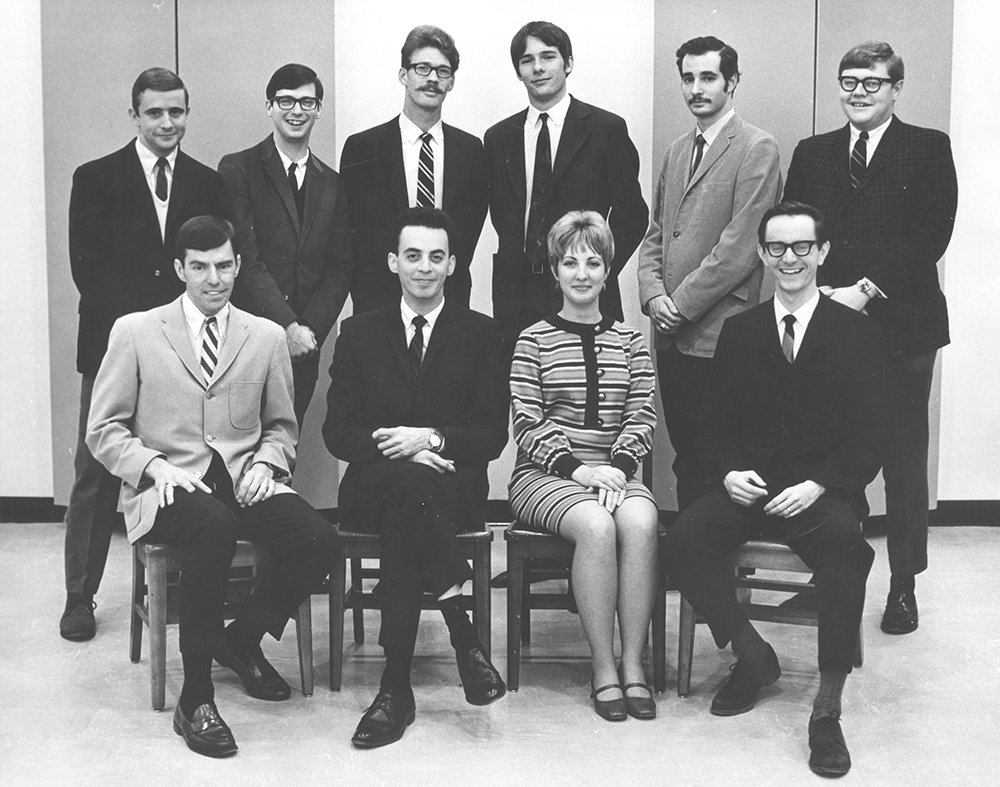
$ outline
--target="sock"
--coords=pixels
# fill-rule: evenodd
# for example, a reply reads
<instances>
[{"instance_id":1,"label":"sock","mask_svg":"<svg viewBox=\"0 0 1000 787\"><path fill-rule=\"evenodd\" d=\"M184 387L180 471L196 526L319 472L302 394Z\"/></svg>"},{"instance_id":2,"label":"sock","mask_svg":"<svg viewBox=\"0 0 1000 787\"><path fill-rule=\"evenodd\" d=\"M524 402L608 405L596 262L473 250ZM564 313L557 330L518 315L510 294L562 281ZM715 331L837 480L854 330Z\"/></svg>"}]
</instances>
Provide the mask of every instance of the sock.
<instances>
[{"instance_id":1,"label":"sock","mask_svg":"<svg viewBox=\"0 0 1000 787\"><path fill-rule=\"evenodd\" d=\"M440 608L449 631L451 645L456 650L468 650L479 645L478 635L470 620L468 614L462 607L462 596L453 596L440 602Z\"/></svg>"},{"instance_id":2,"label":"sock","mask_svg":"<svg viewBox=\"0 0 1000 787\"><path fill-rule=\"evenodd\" d=\"M731 639L734 651L740 660L745 659L752 661L763 661L767 654L767 643L760 636L751 623L747 622L745 626Z\"/></svg>"},{"instance_id":3,"label":"sock","mask_svg":"<svg viewBox=\"0 0 1000 787\"><path fill-rule=\"evenodd\" d=\"M182 711L187 719L191 719L194 712L200 705L214 701L214 686L211 679L212 659L212 654L190 654L182 653L182 660L184 672L184 680L179 701Z\"/></svg>"},{"instance_id":4,"label":"sock","mask_svg":"<svg viewBox=\"0 0 1000 787\"><path fill-rule=\"evenodd\" d=\"M890 580L890 593L902 592L910 595L914 595L915 585L915 577L912 575L898 575L892 574Z\"/></svg>"},{"instance_id":5,"label":"sock","mask_svg":"<svg viewBox=\"0 0 1000 787\"><path fill-rule=\"evenodd\" d=\"M847 672L821 671L819 689L814 701L813 711L811 719L815 720L824 716L832 716L839 719L841 712L841 698L847 676Z\"/></svg>"},{"instance_id":6,"label":"sock","mask_svg":"<svg viewBox=\"0 0 1000 787\"><path fill-rule=\"evenodd\" d=\"M413 653L390 648L385 648L386 664L381 681L381 688L390 688L397 692L412 693L410 682L410 672Z\"/></svg>"}]
</instances>

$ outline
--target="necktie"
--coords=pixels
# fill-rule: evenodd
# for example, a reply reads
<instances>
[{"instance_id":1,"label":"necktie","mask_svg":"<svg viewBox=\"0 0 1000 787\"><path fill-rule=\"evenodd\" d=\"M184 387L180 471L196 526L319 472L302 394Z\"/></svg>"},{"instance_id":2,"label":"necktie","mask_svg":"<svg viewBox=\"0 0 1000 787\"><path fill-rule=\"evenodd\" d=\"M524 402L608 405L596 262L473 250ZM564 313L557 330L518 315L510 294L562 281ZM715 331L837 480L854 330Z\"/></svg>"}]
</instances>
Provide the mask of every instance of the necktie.
<instances>
[{"instance_id":1,"label":"necktie","mask_svg":"<svg viewBox=\"0 0 1000 787\"><path fill-rule=\"evenodd\" d=\"M423 328L427 321L423 316L417 315L411 320L415 330L409 346L409 353L411 365L415 378L419 376L423 356L424 346Z\"/></svg>"},{"instance_id":2,"label":"necktie","mask_svg":"<svg viewBox=\"0 0 1000 787\"><path fill-rule=\"evenodd\" d=\"M706 141L703 135L699 133L696 137L694 155L691 168L689 175L689 183L697 171L703 157L704 148L706 144Z\"/></svg>"},{"instance_id":3,"label":"necktie","mask_svg":"<svg viewBox=\"0 0 1000 787\"><path fill-rule=\"evenodd\" d=\"M202 344L202 350L200 362L204 379L206 384L210 384L216 368L218 357L218 347L217 318L213 316L206 318L204 326L204 336Z\"/></svg>"},{"instance_id":4,"label":"necktie","mask_svg":"<svg viewBox=\"0 0 1000 787\"><path fill-rule=\"evenodd\" d=\"M525 249L531 264L532 274L546 275L546 239L547 229L543 224L547 210L552 177L552 163L550 137L547 123L548 117L547 113L540 113L541 126L536 144L532 189Z\"/></svg>"},{"instance_id":5,"label":"necktie","mask_svg":"<svg viewBox=\"0 0 1000 787\"><path fill-rule=\"evenodd\" d=\"M289 165L288 174L289 184L296 207L299 223L302 223L303 216L304 190L299 188L297 174L296 176L297 162L293 162Z\"/></svg>"},{"instance_id":6,"label":"necktie","mask_svg":"<svg viewBox=\"0 0 1000 787\"><path fill-rule=\"evenodd\" d=\"M790 314L783 317L784 327L784 331L782 337L782 348L784 356L790 364L794 362L794 349L795 333L794 331L795 317Z\"/></svg>"},{"instance_id":7,"label":"necktie","mask_svg":"<svg viewBox=\"0 0 1000 787\"><path fill-rule=\"evenodd\" d=\"M157 172L156 181L155 194L160 201L167 201L168 195L168 188L166 175L167 157L159 157L156 163Z\"/></svg>"},{"instance_id":8,"label":"necktie","mask_svg":"<svg viewBox=\"0 0 1000 787\"><path fill-rule=\"evenodd\" d=\"M417 206L435 208L434 165L433 151L430 144L432 135L428 132L421 135L422 144L419 156L417 191Z\"/></svg>"},{"instance_id":9,"label":"necktie","mask_svg":"<svg viewBox=\"0 0 1000 787\"><path fill-rule=\"evenodd\" d=\"M865 173L867 165L867 140L869 135L866 131L862 131L853 149L850 164L850 176L852 188L857 189L861 180Z\"/></svg>"}]
</instances>

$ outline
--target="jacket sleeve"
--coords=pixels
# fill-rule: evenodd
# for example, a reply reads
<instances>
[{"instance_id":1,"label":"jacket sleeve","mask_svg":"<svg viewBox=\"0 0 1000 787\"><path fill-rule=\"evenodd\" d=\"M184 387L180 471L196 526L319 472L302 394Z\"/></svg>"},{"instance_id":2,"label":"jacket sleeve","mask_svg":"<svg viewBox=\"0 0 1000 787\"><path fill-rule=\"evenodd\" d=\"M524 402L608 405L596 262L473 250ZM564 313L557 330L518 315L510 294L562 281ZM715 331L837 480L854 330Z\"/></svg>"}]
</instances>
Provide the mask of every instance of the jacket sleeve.
<instances>
[{"instance_id":1,"label":"jacket sleeve","mask_svg":"<svg viewBox=\"0 0 1000 787\"><path fill-rule=\"evenodd\" d=\"M324 440L327 448L334 457L346 462L367 464L384 459L372 437L372 429L362 425L362 405L368 381L364 381L351 319L343 323L341 332L337 340L329 373L331 380L327 395L327 414L323 429Z\"/></svg>"},{"instance_id":2,"label":"jacket sleeve","mask_svg":"<svg viewBox=\"0 0 1000 787\"><path fill-rule=\"evenodd\" d=\"M83 301L97 301L105 287L104 277L108 274L106 262L113 256L110 246L110 230L112 225L109 214L108 195L102 188L96 172L80 167L74 173L69 209L69 249L72 276Z\"/></svg>"},{"instance_id":3,"label":"jacket sleeve","mask_svg":"<svg viewBox=\"0 0 1000 787\"><path fill-rule=\"evenodd\" d=\"M330 172L335 182L337 194L333 214L333 224L328 245L324 252L324 280L312 296L303 313L302 320L313 328L318 337L325 337L336 323L349 293L354 265L351 243L351 229L347 195L342 178Z\"/></svg>"},{"instance_id":4,"label":"jacket sleeve","mask_svg":"<svg viewBox=\"0 0 1000 787\"><path fill-rule=\"evenodd\" d=\"M639 179L640 160L637 149L629 136L625 121L618 118L607 146L607 160L605 166L605 176L609 197L610 211L608 220L615 242L615 254L610 275L617 277L629 260L645 234L649 218L648 207L642 195Z\"/></svg>"},{"instance_id":5,"label":"jacket sleeve","mask_svg":"<svg viewBox=\"0 0 1000 787\"><path fill-rule=\"evenodd\" d=\"M294 411L292 365L284 334L276 330L261 404L261 438L252 460L246 464L247 468L254 462L264 462L283 471L275 477L279 480L292 474L295 463L295 449L298 438L298 426Z\"/></svg>"},{"instance_id":6,"label":"jacket sleeve","mask_svg":"<svg viewBox=\"0 0 1000 787\"><path fill-rule=\"evenodd\" d=\"M640 461L651 451L653 431L657 420L655 405L655 376L650 355L642 336L638 331L633 331L628 350L630 382L619 433L611 449L611 465L620 468L630 477L634 474Z\"/></svg>"},{"instance_id":7,"label":"jacket sleeve","mask_svg":"<svg viewBox=\"0 0 1000 787\"><path fill-rule=\"evenodd\" d=\"M700 422L695 441L696 452L712 471L713 480L721 479L732 470L761 469L752 467L738 445L739 419L736 405L741 395L741 385L746 383L738 379L736 374L737 362L742 351L739 345L739 337L730 320L725 322L721 330L706 389L707 393L700 417Z\"/></svg>"},{"instance_id":8,"label":"jacket sleeve","mask_svg":"<svg viewBox=\"0 0 1000 787\"><path fill-rule=\"evenodd\" d=\"M647 304L654 298L666 293L663 278L663 247L662 226L663 204L669 157L669 150L664 159L653 200L648 229L640 246L637 267L640 305L643 313L648 314Z\"/></svg>"}]
</instances>

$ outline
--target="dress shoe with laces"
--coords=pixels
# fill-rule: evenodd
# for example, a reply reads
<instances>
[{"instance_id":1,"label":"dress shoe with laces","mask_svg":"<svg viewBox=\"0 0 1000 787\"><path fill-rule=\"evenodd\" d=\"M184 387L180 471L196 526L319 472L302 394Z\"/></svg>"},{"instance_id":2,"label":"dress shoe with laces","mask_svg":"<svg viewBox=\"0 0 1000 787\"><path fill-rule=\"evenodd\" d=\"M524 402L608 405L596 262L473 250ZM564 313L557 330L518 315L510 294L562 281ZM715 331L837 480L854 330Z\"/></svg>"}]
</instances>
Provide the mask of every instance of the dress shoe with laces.
<instances>
[{"instance_id":1,"label":"dress shoe with laces","mask_svg":"<svg viewBox=\"0 0 1000 787\"><path fill-rule=\"evenodd\" d=\"M91 596L68 593L65 608L60 620L60 635L65 639L73 641L86 641L92 639L96 632L96 624L94 614L95 605Z\"/></svg>"},{"instance_id":2,"label":"dress shoe with laces","mask_svg":"<svg viewBox=\"0 0 1000 787\"><path fill-rule=\"evenodd\" d=\"M610 700L602 700L597 697L602 693L614 689L621 691L621 686L616 683L603 686L599 688L594 688L594 681L592 676L591 683L592 691L590 695L594 702L594 710L601 717L608 721L615 722L627 720L629 714L626 700L624 696Z\"/></svg>"},{"instance_id":3,"label":"dress shoe with laces","mask_svg":"<svg viewBox=\"0 0 1000 787\"><path fill-rule=\"evenodd\" d=\"M914 593L900 590L890 590L881 626L882 631L889 634L906 634L915 631L918 627L918 611Z\"/></svg>"},{"instance_id":4,"label":"dress shoe with laces","mask_svg":"<svg viewBox=\"0 0 1000 787\"><path fill-rule=\"evenodd\" d=\"M652 691L647 684L640 682L625 683L623 666L619 665L619 678L625 698L627 714L637 719L644 720L656 719L657 710ZM628 689L642 689L648 693L648 697L637 697L628 695Z\"/></svg>"},{"instance_id":5,"label":"dress shoe with laces","mask_svg":"<svg viewBox=\"0 0 1000 787\"><path fill-rule=\"evenodd\" d=\"M211 757L226 757L236 753L238 748L231 730L221 717L214 702L202 704L196 708L190 721L186 718L178 701L175 709L173 721L174 732L183 737L188 748L197 753Z\"/></svg>"},{"instance_id":6,"label":"dress shoe with laces","mask_svg":"<svg viewBox=\"0 0 1000 787\"><path fill-rule=\"evenodd\" d=\"M456 659L459 673L467 702L476 706L485 706L500 699L506 694L507 688L499 673L486 656L479 643L468 649L456 650Z\"/></svg>"},{"instance_id":7,"label":"dress shoe with laces","mask_svg":"<svg viewBox=\"0 0 1000 787\"><path fill-rule=\"evenodd\" d=\"M213 656L219 664L234 671L240 679L249 695L262 700L273 701L281 701L289 699L291 695L291 688L264 657L259 645L237 653L228 646L217 652Z\"/></svg>"},{"instance_id":8,"label":"dress shoe with laces","mask_svg":"<svg viewBox=\"0 0 1000 787\"><path fill-rule=\"evenodd\" d=\"M415 702L411 691L403 692L384 685L380 690L373 702L364 713L352 738L352 744L358 749L369 749L384 746L398 741L403 735L406 729L415 719Z\"/></svg>"},{"instance_id":9,"label":"dress shoe with laces","mask_svg":"<svg viewBox=\"0 0 1000 787\"><path fill-rule=\"evenodd\" d=\"M712 715L729 716L741 714L750 710L754 707L759 690L776 682L782 673L774 649L768 644L765 659L758 661L751 661L747 659L740 659L730 667L732 674L726 684L714 697L711 708Z\"/></svg>"},{"instance_id":10,"label":"dress shoe with laces","mask_svg":"<svg viewBox=\"0 0 1000 787\"><path fill-rule=\"evenodd\" d=\"M823 716L809 721L809 741L810 753L809 766L813 772L823 776L843 776L850 770L851 760L841 728L838 716Z\"/></svg>"}]
</instances>

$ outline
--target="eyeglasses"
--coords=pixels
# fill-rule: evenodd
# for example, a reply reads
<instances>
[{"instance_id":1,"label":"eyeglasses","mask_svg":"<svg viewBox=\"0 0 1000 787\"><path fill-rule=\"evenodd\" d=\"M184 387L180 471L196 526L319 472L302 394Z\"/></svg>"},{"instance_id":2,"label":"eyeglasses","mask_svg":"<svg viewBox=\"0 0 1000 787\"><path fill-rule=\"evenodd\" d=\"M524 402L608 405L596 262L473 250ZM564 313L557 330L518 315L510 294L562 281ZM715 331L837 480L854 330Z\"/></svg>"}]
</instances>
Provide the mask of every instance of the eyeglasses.
<instances>
[{"instance_id":1,"label":"eyeglasses","mask_svg":"<svg viewBox=\"0 0 1000 787\"><path fill-rule=\"evenodd\" d=\"M801 258L809 254L818 243L816 240L804 240L793 242L789 244L781 242L767 242L762 245L770 257L779 258L783 257L789 248L793 251L794 255Z\"/></svg>"},{"instance_id":2,"label":"eyeglasses","mask_svg":"<svg viewBox=\"0 0 1000 787\"><path fill-rule=\"evenodd\" d=\"M425 62L413 63L407 66L407 70L413 69L419 76L425 77L430 75L432 71L436 73L438 79L445 80L450 79L454 74L454 69L448 66L434 66Z\"/></svg>"},{"instance_id":3,"label":"eyeglasses","mask_svg":"<svg viewBox=\"0 0 1000 787\"><path fill-rule=\"evenodd\" d=\"M841 87L844 91L852 92L857 88L858 84L862 85L866 93L871 94L879 92L883 84L893 84L897 81L890 78L868 77L861 79L851 76L839 76L838 80Z\"/></svg>"},{"instance_id":4,"label":"eyeglasses","mask_svg":"<svg viewBox=\"0 0 1000 787\"><path fill-rule=\"evenodd\" d=\"M292 110L297 103L303 111L312 111L318 109L321 105L321 100L314 97L305 97L297 98L290 96L277 96L273 102L280 109L285 111Z\"/></svg>"}]
</instances>

